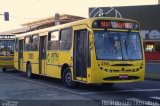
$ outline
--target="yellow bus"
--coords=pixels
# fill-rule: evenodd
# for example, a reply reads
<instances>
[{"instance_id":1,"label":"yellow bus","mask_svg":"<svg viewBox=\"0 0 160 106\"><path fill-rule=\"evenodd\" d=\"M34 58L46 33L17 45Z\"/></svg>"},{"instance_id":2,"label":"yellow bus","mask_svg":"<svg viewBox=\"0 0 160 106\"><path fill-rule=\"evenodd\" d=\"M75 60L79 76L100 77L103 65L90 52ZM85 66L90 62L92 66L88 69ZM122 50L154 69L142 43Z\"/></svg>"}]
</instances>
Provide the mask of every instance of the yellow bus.
<instances>
[{"instance_id":1,"label":"yellow bus","mask_svg":"<svg viewBox=\"0 0 160 106\"><path fill-rule=\"evenodd\" d=\"M73 88L79 82L89 84L101 84L107 86L112 86L116 83L134 82L139 81L143 81L145 72L144 53L143 49L142 40L140 36L140 26L136 21L127 19L115 18L104 18L91 18L60 25L47 28L18 35L16 35L15 52L15 57L14 55L16 69L26 72L27 77L30 78L35 74L37 74L51 77L61 79L66 87Z\"/></svg>"},{"instance_id":2,"label":"yellow bus","mask_svg":"<svg viewBox=\"0 0 160 106\"><path fill-rule=\"evenodd\" d=\"M14 44L15 38L14 40L15 35L0 35L0 68L2 68L2 71L4 72L7 70L5 69L14 68Z\"/></svg>"}]
</instances>

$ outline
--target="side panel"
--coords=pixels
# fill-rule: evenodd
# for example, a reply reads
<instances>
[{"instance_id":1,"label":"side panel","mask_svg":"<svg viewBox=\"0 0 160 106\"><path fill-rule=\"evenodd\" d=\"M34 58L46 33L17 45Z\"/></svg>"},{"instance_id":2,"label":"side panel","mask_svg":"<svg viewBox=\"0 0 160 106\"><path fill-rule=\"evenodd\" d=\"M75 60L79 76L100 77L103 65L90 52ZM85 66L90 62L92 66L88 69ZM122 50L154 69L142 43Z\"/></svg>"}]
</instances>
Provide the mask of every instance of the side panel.
<instances>
[{"instance_id":1,"label":"side panel","mask_svg":"<svg viewBox=\"0 0 160 106\"><path fill-rule=\"evenodd\" d=\"M31 54L32 56L33 54L33 58L31 59L30 60L32 67L32 73L39 74L39 51L34 51L33 53L33 51L28 54L29 58Z\"/></svg>"},{"instance_id":2,"label":"side panel","mask_svg":"<svg viewBox=\"0 0 160 106\"><path fill-rule=\"evenodd\" d=\"M61 78L61 72L60 69L61 71L61 66L59 65L59 61L60 57L59 54L61 54L57 51L48 51L47 54L47 76L53 77L56 78ZM63 56L65 56L64 54ZM62 56L61 58L63 58Z\"/></svg>"},{"instance_id":3,"label":"side panel","mask_svg":"<svg viewBox=\"0 0 160 106\"><path fill-rule=\"evenodd\" d=\"M26 71L26 68L27 62L30 62L32 67L32 73L37 74L39 74L39 51L24 51L24 57L23 68L24 66L23 70Z\"/></svg>"}]
</instances>

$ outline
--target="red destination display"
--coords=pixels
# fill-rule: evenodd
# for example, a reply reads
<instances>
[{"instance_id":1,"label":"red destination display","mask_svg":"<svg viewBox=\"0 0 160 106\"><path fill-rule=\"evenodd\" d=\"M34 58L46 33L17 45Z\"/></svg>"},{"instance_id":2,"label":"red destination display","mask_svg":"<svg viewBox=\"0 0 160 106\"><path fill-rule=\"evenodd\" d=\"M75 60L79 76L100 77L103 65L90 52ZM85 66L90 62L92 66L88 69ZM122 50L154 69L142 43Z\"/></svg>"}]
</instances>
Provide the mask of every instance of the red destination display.
<instances>
[{"instance_id":1,"label":"red destination display","mask_svg":"<svg viewBox=\"0 0 160 106\"><path fill-rule=\"evenodd\" d=\"M137 23L129 22L120 21L116 21L102 20L96 20L95 22L94 20L92 27L95 28L107 28L116 29L120 29L135 30L139 30L139 27Z\"/></svg>"},{"instance_id":2,"label":"red destination display","mask_svg":"<svg viewBox=\"0 0 160 106\"><path fill-rule=\"evenodd\" d=\"M123 22L111 22L112 28L125 29L133 29L133 23Z\"/></svg>"}]
</instances>

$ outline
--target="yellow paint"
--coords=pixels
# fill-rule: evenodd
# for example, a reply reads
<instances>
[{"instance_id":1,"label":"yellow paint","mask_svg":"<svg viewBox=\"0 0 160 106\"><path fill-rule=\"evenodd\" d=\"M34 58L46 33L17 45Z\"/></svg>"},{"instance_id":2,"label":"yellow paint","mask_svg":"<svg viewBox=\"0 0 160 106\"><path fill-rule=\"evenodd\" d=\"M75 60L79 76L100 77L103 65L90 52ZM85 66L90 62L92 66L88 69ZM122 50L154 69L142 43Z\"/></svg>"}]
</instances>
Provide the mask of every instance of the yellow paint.
<instances>
[{"instance_id":1,"label":"yellow paint","mask_svg":"<svg viewBox=\"0 0 160 106\"><path fill-rule=\"evenodd\" d=\"M39 34L40 35L49 34L47 33L54 30L58 30L70 27L74 30L73 31L85 29L89 29L89 39L91 54L91 67L87 68L87 76L86 78L80 77L76 77L76 79L74 80L83 81L87 83L119 83L128 82L143 81L144 79L144 74L145 66L144 59L142 60L122 61L118 61L96 60L93 31L92 26L92 22L96 19L92 18L94 19L87 19L74 22L66 24L56 26L27 33L21 35L17 35L17 37L19 37L23 38L27 35ZM27 61L28 62L30 62L32 67L32 72L35 74L40 74L39 72L39 68L41 68L41 73L42 75L46 75L52 77L61 79L61 73L62 67L65 63L66 64L71 67L70 68L72 73L72 78L74 78L73 61L73 48L74 36L74 32L72 32L72 44L71 49L67 51L57 50L56 51L52 50L50 51L46 50L46 60L39 60L39 51L30 51L28 52L24 51L23 54L23 61L24 63L22 68L25 70ZM139 79L135 80L104 80L104 78L115 76L119 76L121 74L126 74L129 76L135 76L140 77ZM101 66L102 68L109 70L121 70L121 68L125 68L125 70L130 70L135 69L141 67L142 65L142 69L138 69L140 70L136 72L111 72L113 73L100 69ZM123 64L124 62L128 64L133 64L133 66L125 66L119 67L111 66L114 64ZM123 20L125 19L106 18L102 18L100 19L115 20ZM14 57L16 62L18 59L17 60L18 57L16 51ZM116 31L122 31L126 32L128 30L124 30L114 29L115 32ZM16 69L18 69L17 62L14 63ZM134 22L136 21L130 20L125 20L128 22ZM49 43L46 43L46 48L48 44ZM143 51L143 47L142 45L142 49ZM143 56L144 58L144 54L143 52ZM113 29L109 29L112 30L114 30ZM38 64L33 64L36 63Z\"/></svg>"},{"instance_id":2,"label":"yellow paint","mask_svg":"<svg viewBox=\"0 0 160 106\"><path fill-rule=\"evenodd\" d=\"M27 62L30 62L31 64L32 69L32 73L37 74L39 74L39 52L35 52L34 50L34 52L28 51L24 51L23 53L24 57L23 55L24 59L23 57L24 63L22 63L26 65ZM26 67L27 66L23 67L26 68Z\"/></svg>"},{"instance_id":3,"label":"yellow paint","mask_svg":"<svg viewBox=\"0 0 160 106\"><path fill-rule=\"evenodd\" d=\"M46 60L44 59L39 61L41 62L39 67L40 69L40 74L45 75L46 73ZM38 65L38 64L37 63L37 65Z\"/></svg>"},{"instance_id":4,"label":"yellow paint","mask_svg":"<svg viewBox=\"0 0 160 106\"><path fill-rule=\"evenodd\" d=\"M0 55L0 68L10 68L14 69L14 53L13 55L7 56ZM14 41L14 39L12 38L3 38L1 39L0 40L0 41L4 41L2 40L7 41ZM3 51L3 52L7 52L5 51ZM3 36L2 34L1 36ZM9 35L8 34L8 36L9 36ZM0 48L1 48L1 47L0 46ZM10 54L10 53L9 52L9 54ZM2 51L1 51L1 52L2 52Z\"/></svg>"}]
</instances>

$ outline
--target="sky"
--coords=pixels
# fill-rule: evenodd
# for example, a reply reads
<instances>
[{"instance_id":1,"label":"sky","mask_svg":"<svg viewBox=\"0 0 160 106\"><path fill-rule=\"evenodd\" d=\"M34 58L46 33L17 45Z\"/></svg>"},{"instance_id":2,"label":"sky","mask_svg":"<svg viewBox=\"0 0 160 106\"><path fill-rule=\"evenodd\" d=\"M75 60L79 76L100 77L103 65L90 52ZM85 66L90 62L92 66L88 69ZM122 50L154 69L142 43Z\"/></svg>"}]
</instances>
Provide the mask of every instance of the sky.
<instances>
[{"instance_id":1,"label":"sky","mask_svg":"<svg viewBox=\"0 0 160 106\"><path fill-rule=\"evenodd\" d=\"M158 4L158 0L0 0L0 14L2 14L5 12L9 12L10 16L10 20L8 21L4 21L4 19L3 15L0 15L0 32L6 31L14 29L21 27L20 25L24 23L33 21L56 15L54 14L56 13L63 14L67 14L85 17L87 18L88 17L88 13L89 7L106 7L123 6L142 5L149 5Z\"/></svg>"}]
</instances>

